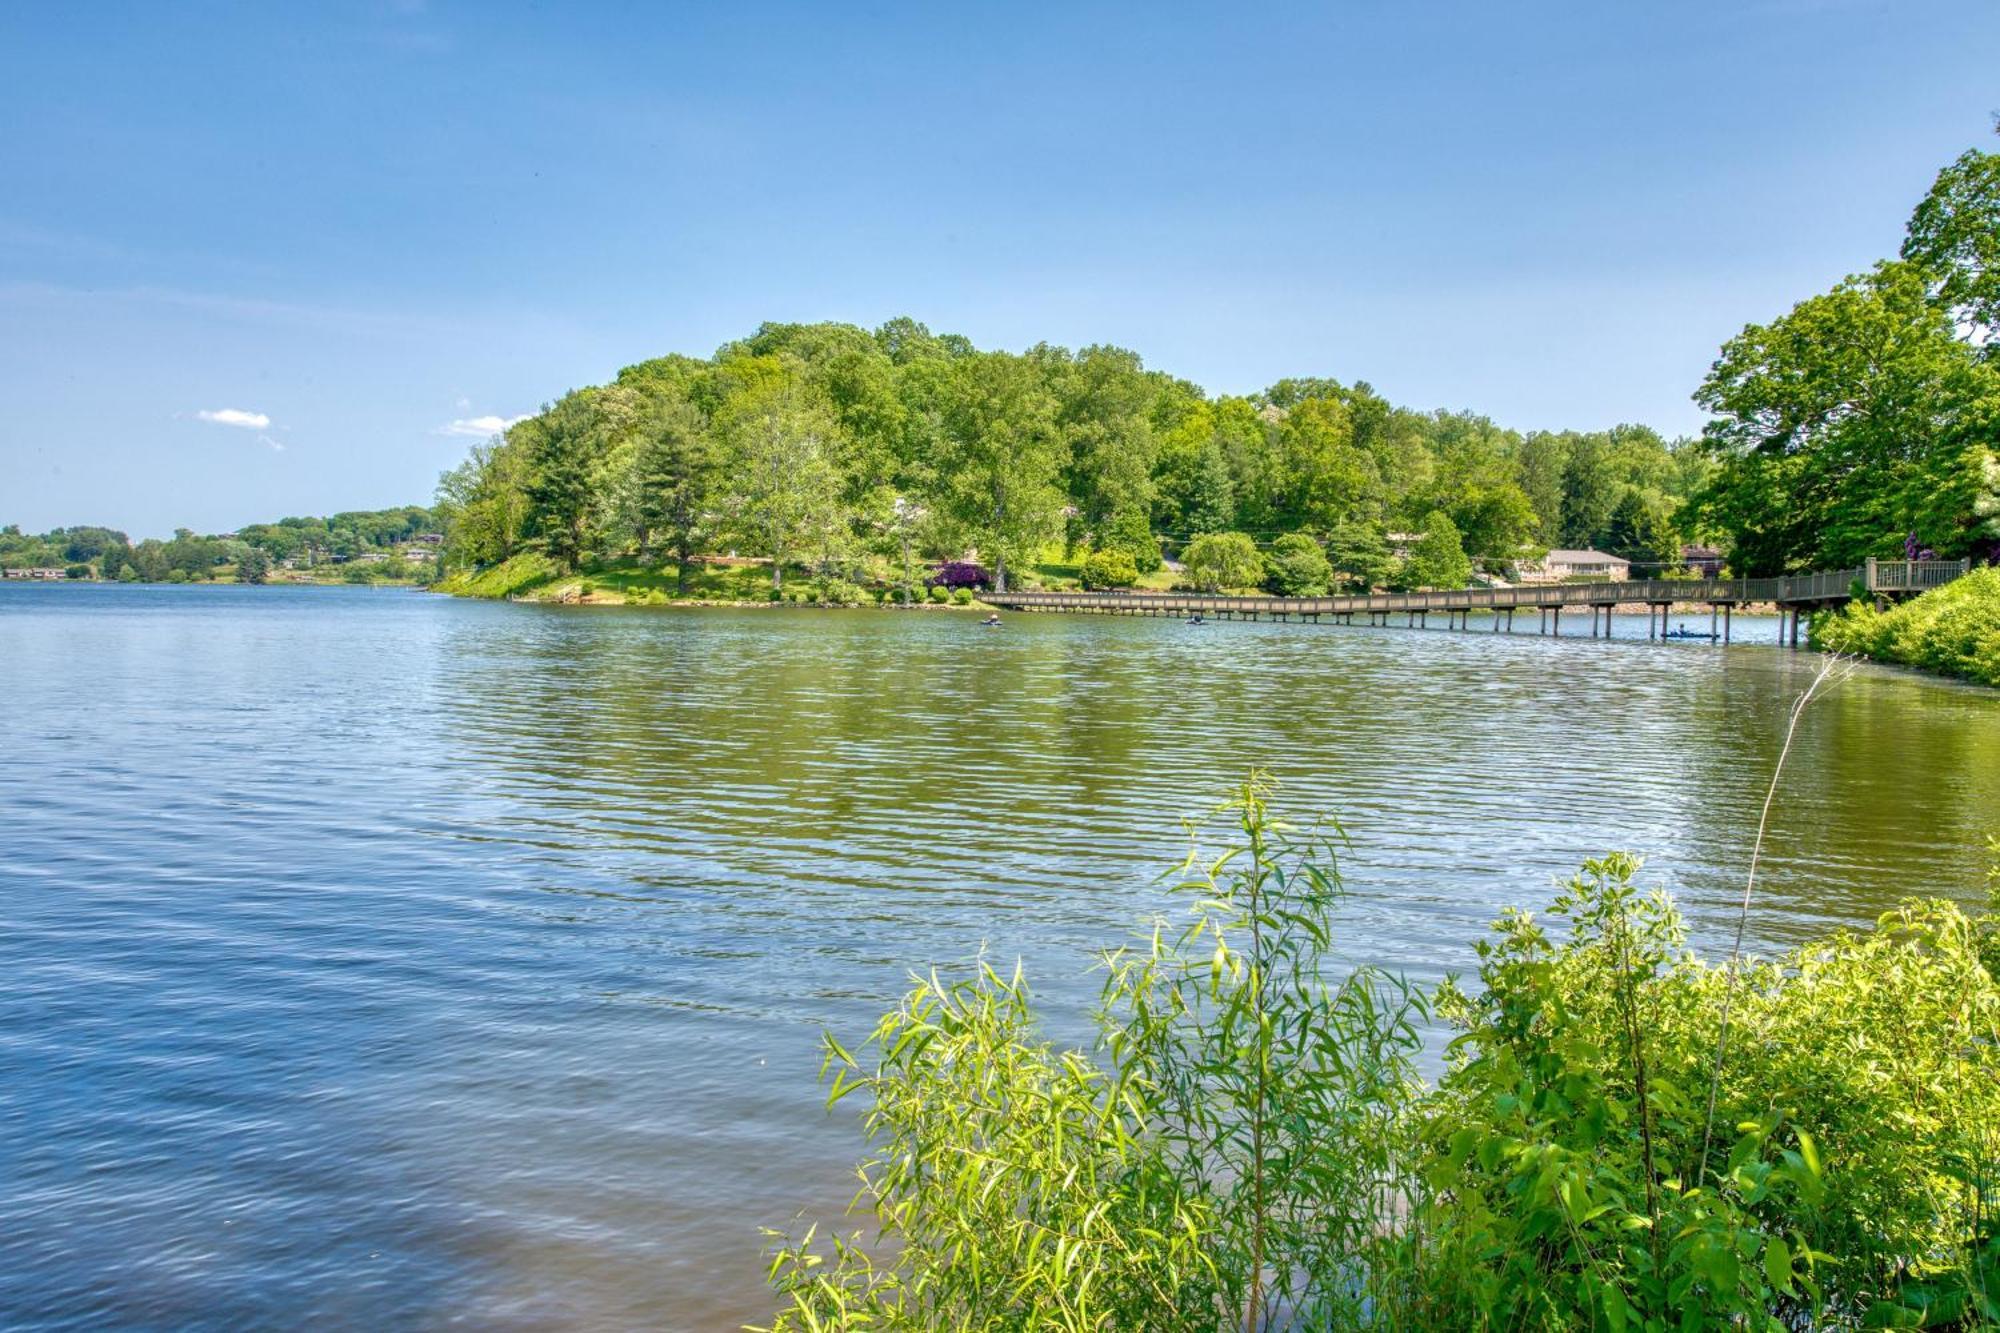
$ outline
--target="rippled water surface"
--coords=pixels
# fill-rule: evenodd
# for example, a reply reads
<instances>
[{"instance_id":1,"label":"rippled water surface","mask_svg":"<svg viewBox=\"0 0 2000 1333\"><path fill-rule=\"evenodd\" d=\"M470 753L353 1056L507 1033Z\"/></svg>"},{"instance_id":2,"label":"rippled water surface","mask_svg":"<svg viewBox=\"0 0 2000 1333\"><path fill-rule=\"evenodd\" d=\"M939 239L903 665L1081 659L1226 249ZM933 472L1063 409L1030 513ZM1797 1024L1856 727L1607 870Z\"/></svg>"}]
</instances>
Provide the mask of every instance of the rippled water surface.
<instances>
[{"instance_id":1,"label":"rippled water surface","mask_svg":"<svg viewBox=\"0 0 2000 1333\"><path fill-rule=\"evenodd\" d=\"M471 604L394 590L0 587L0 1325L642 1327L721 1329L765 1314L757 1227L846 1202L853 1127L823 1114L813 1079L819 1025L863 1030L916 966L975 953L1025 957L1059 1015L1079 1013L1088 949L1116 939L1159 902L1154 877L1179 849L1178 821L1252 764L1272 768L1296 809L1338 811L1354 838L1344 952L1429 979L1470 964L1469 942L1505 904L1535 902L1584 856L1629 847L1680 896L1704 945L1722 936L1787 707L1812 661L1765 646L1650 645L1637 618L1612 643L1491 634L1016 616L995 633L956 613L640 611ZM2000 799L2000 694L1869 668L1808 717L1777 812L1753 934L1767 948L1925 891L1972 899Z\"/></svg>"}]
</instances>

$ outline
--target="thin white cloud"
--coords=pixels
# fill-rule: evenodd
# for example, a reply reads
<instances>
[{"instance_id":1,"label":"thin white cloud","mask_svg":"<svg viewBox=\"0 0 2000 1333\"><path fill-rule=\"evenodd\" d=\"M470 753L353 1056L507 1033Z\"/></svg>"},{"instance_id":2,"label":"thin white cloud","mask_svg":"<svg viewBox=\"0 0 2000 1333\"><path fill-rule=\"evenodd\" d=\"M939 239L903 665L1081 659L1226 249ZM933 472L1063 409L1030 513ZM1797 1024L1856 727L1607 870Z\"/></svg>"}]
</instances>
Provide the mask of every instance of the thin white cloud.
<instances>
[{"instance_id":1,"label":"thin white cloud","mask_svg":"<svg viewBox=\"0 0 2000 1333\"><path fill-rule=\"evenodd\" d=\"M476 417L455 419L447 424L436 428L433 433L439 435L485 439L504 432L514 424L526 419L526 415L506 418L491 414Z\"/></svg>"},{"instance_id":2,"label":"thin white cloud","mask_svg":"<svg viewBox=\"0 0 2000 1333\"><path fill-rule=\"evenodd\" d=\"M271 426L271 418L264 413L233 408L224 408L215 410L200 410L195 413L197 419L207 422L245 429L264 431Z\"/></svg>"},{"instance_id":3,"label":"thin white cloud","mask_svg":"<svg viewBox=\"0 0 2000 1333\"><path fill-rule=\"evenodd\" d=\"M281 452L285 451L285 445L281 442L267 434L260 434L259 440L275 452Z\"/></svg>"}]
</instances>

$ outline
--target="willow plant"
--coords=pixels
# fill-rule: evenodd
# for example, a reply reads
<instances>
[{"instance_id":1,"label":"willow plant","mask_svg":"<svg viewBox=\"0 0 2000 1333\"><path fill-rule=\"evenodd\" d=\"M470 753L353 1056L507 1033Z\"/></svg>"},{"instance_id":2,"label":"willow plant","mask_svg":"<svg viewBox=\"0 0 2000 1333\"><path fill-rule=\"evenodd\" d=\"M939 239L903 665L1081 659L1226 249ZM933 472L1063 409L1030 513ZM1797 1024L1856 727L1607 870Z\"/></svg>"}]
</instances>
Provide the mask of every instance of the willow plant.
<instances>
[{"instance_id":1,"label":"willow plant","mask_svg":"<svg viewBox=\"0 0 2000 1333\"><path fill-rule=\"evenodd\" d=\"M1107 955L1096 1051L1061 1050L1041 1037L1024 977L983 964L959 981L926 974L872 1033L862 1060L828 1035L822 1072L832 1103L860 1094L869 1146L854 1207L875 1225L832 1236L776 1236L771 1276L785 1303L772 1329L883 1327L950 1329L1267 1328L1304 1321L1315 1328L1360 1323L1368 1296L1368 1253L1389 1231L1394 1202L1393 1143L1413 1089L1421 1003L1409 989L1367 969L1328 979L1341 834L1292 828L1270 810L1271 783L1255 775L1219 810L1241 838L1210 858L1195 827L1173 888L1190 909L1178 928L1159 921L1142 943Z\"/></svg>"}]
</instances>

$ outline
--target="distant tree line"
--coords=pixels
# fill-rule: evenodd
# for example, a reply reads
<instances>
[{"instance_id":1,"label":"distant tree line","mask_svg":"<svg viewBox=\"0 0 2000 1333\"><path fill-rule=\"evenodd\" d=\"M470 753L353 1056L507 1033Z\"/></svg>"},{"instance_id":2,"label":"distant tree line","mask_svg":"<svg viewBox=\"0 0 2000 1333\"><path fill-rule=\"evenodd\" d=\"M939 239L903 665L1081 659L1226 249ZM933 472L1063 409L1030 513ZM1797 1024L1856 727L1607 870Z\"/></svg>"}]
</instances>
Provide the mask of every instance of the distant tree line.
<instances>
[{"instance_id":1,"label":"distant tree line","mask_svg":"<svg viewBox=\"0 0 2000 1333\"><path fill-rule=\"evenodd\" d=\"M1073 562L1116 553L1139 575L1159 570L1164 553L1200 553L1202 538L1237 533L1258 558L1223 571L1229 577L1299 562L1303 549L1280 538L1302 536L1327 563L1330 578L1365 586L1415 571L1460 576L1473 564L1494 568L1553 546L1607 544L1630 559L1667 568L1680 563L1684 501L1709 479L1705 451L1632 424L1598 432L1507 430L1472 412L1420 412L1392 405L1365 383L1287 378L1252 396L1209 396L1192 383L1145 368L1137 352L1109 346L994 352L902 317L871 331L844 324L769 324L705 359L673 355L627 367L610 384L578 389L481 445L441 480L437 500L451 566L481 568L536 550L566 569L592 559L688 560L721 551L770 558L774 586L791 566L843 579L870 556L952 559L975 551L1003 587L1058 545ZM1457 538L1452 553L1430 567L1395 558L1394 548L1447 529ZM1123 577L1125 562L1099 560L1088 578Z\"/></svg>"},{"instance_id":2,"label":"distant tree line","mask_svg":"<svg viewBox=\"0 0 2000 1333\"><path fill-rule=\"evenodd\" d=\"M431 510L417 505L377 511L348 511L325 517L285 518L276 523L251 525L235 533L204 536L182 528L170 540L146 539L134 544L123 531L97 526L63 527L39 534L24 534L16 524L0 529L0 568L63 568L70 577L140 582L206 581L228 571L244 582L263 582L274 568L288 560L305 569L348 562L356 556L390 550L422 534L437 532L438 520ZM425 572L395 559L353 567L364 579L414 577Z\"/></svg>"}]
</instances>

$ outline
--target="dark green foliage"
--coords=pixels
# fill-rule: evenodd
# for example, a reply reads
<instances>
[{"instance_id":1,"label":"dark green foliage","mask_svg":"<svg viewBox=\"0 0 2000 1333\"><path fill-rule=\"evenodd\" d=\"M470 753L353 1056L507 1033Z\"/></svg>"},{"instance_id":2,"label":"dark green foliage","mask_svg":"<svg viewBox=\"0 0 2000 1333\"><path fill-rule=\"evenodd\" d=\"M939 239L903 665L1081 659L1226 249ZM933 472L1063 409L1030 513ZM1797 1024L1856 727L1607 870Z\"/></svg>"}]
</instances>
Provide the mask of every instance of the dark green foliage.
<instances>
[{"instance_id":1,"label":"dark green foliage","mask_svg":"<svg viewBox=\"0 0 2000 1333\"><path fill-rule=\"evenodd\" d=\"M566 396L538 418L527 423L529 478L524 489L528 531L560 569L574 569L584 553L590 515L596 495L594 477L605 440L605 424L593 394L580 390Z\"/></svg>"},{"instance_id":2,"label":"dark green foliage","mask_svg":"<svg viewBox=\"0 0 2000 1333\"><path fill-rule=\"evenodd\" d=\"M1303 533L1290 533L1276 539L1265 561L1265 589L1276 595L1292 597L1319 596L1328 592L1333 578L1333 570L1318 542Z\"/></svg>"},{"instance_id":3,"label":"dark green foliage","mask_svg":"<svg viewBox=\"0 0 2000 1333\"><path fill-rule=\"evenodd\" d=\"M1680 538L1656 505L1648 503L1638 490L1627 490L1611 514L1598 544L1604 550L1632 562L1635 577L1645 577L1659 570L1670 569L1679 564Z\"/></svg>"},{"instance_id":4,"label":"dark green foliage","mask_svg":"<svg viewBox=\"0 0 2000 1333\"><path fill-rule=\"evenodd\" d=\"M1971 152L1947 169L1911 218L1900 258L1848 279L1765 325L1751 325L1726 345L1696 399L1716 417L1703 434L1715 468L1696 498L1695 514L1730 537L1733 568L1749 576L1855 564L1870 556L1892 557L1912 530L1945 558L2000 549L2000 366L1992 336L2000 309L2000 155Z\"/></svg>"},{"instance_id":5,"label":"dark green foliage","mask_svg":"<svg viewBox=\"0 0 2000 1333\"><path fill-rule=\"evenodd\" d=\"M1325 550L1330 565L1344 591L1365 593L1389 582L1395 563L1385 535L1378 524L1350 520L1335 527L1328 538Z\"/></svg>"},{"instance_id":6,"label":"dark green foliage","mask_svg":"<svg viewBox=\"0 0 2000 1333\"><path fill-rule=\"evenodd\" d=\"M715 523L715 511L722 474L722 457L711 430L698 409L681 397L658 399L640 419L632 479L635 536L642 559L655 538L677 561L677 591L685 592L687 565L702 551Z\"/></svg>"},{"instance_id":7,"label":"dark green foliage","mask_svg":"<svg viewBox=\"0 0 2000 1333\"><path fill-rule=\"evenodd\" d=\"M237 580L242 583L251 584L261 584L267 580L271 566L270 557L262 550L253 546L245 550L239 557L237 563Z\"/></svg>"}]
</instances>

